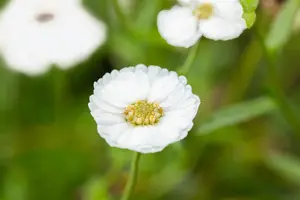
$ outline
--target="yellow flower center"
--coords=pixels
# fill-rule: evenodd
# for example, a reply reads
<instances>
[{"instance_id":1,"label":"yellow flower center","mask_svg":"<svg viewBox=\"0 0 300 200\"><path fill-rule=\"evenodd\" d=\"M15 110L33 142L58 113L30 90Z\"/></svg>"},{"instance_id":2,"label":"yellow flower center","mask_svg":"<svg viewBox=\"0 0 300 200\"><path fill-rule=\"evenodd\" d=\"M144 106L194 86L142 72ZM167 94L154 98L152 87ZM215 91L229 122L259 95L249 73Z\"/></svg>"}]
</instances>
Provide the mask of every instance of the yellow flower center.
<instances>
[{"instance_id":1,"label":"yellow flower center","mask_svg":"<svg viewBox=\"0 0 300 200\"><path fill-rule=\"evenodd\" d=\"M125 120L133 125L138 126L142 126L153 125L159 122L160 118L164 115L164 111L163 110L159 105L158 103L151 103L145 100L140 100L126 107L124 112L125 118Z\"/></svg>"},{"instance_id":2,"label":"yellow flower center","mask_svg":"<svg viewBox=\"0 0 300 200\"><path fill-rule=\"evenodd\" d=\"M199 19L206 19L210 18L213 14L214 8L213 10L213 5L209 3L203 3L194 10L194 15Z\"/></svg>"}]
</instances>

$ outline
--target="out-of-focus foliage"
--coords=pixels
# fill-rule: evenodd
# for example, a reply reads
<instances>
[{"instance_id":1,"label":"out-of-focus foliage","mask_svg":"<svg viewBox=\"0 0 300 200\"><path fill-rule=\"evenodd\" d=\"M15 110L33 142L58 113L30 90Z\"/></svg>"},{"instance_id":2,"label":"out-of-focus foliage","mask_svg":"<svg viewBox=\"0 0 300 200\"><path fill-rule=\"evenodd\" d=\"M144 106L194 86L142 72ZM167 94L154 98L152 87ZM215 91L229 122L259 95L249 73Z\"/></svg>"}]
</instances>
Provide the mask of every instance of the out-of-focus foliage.
<instances>
[{"instance_id":1,"label":"out-of-focus foliage","mask_svg":"<svg viewBox=\"0 0 300 200\"><path fill-rule=\"evenodd\" d=\"M276 50L283 46L288 40L291 34L292 27L294 24L295 15L299 8L300 2L299 0L289 0L284 6L278 15L275 22L272 24L272 28L270 32L269 36L266 41L266 43L267 47L273 50Z\"/></svg>"},{"instance_id":2,"label":"out-of-focus foliage","mask_svg":"<svg viewBox=\"0 0 300 200\"><path fill-rule=\"evenodd\" d=\"M199 130L200 134L202 133L207 134L223 127L224 127L241 123L249 120L256 117L267 113L275 109L276 108L273 102L268 98L257 98L259 99L252 100L249 102L245 102L219 111L214 114L209 120L205 120L200 126Z\"/></svg>"},{"instance_id":3,"label":"out-of-focus foliage","mask_svg":"<svg viewBox=\"0 0 300 200\"><path fill-rule=\"evenodd\" d=\"M202 101L198 115L194 122L195 126L186 139L179 143L171 145L161 153L142 155L137 187L132 199L153 200L199 200L300 200L300 161L299 134L290 127L270 91L273 85L269 81L266 58L262 52L257 33L261 33L270 49L276 48L277 64L281 86L285 94L292 103L295 112L300 113L300 52L300 34L296 31L292 32L293 18L299 4L297 0L279 1L279 11L274 19L262 5L256 8L258 1L244 0L243 4L248 13L256 10L257 18L255 24L237 39L229 41L214 41L201 39L196 59L187 76L189 84L193 86L193 92L199 95ZM0 200L94 200L119 199L128 176L129 166L132 152L109 147L97 132L95 123L90 115L87 105L89 96L93 89L93 82L111 70L142 63L149 65L158 65L173 70L180 66L185 60L188 50L169 46L157 33L156 18L159 11L170 7L176 2L169 0L124 0L121 7L128 18L127 25L114 12L112 0L83 0L89 11L107 23L109 28L109 37L106 45L93 54L90 59L68 71L60 71L56 69L40 77L29 77L9 71L1 61L0 70ZM0 1L1 9L6 2Z\"/></svg>"}]
</instances>

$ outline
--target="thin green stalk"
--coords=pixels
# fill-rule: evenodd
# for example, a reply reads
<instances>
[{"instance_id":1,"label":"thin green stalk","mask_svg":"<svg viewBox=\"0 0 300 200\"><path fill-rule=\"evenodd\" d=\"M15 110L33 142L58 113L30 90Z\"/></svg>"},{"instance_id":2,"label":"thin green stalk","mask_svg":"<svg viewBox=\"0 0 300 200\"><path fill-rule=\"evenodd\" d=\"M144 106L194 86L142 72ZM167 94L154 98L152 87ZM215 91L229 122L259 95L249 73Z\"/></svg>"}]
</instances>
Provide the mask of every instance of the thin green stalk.
<instances>
[{"instance_id":1,"label":"thin green stalk","mask_svg":"<svg viewBox=\"0 0 300 200\"><path fill-rule=\"evenodd\" d=\"M182 75L186 75L189 71L189 70L193 63L197 55L199 43L196 43L190 50L185 62L177 71L178 73Z\"/></svg>"},{"instance_id":2,"label":"thin green stalk","mask_svg":"<svg viewBox=\"0 0 300 200\"><path fill-rule=\"evenodd\" d=\"M139 162L141 154L135 151L133 159L131 163L131 170L129 179L127 183L123 194L121 200L129 200L130 197L133 192L137 181L138 169Z\"/></svg>"},{"instance_id":3,"label":"thin green stalk","mask_svg":"<svg viewBox=\"0 0 300 200\"><path fill-rule=\"evenodd\" d=\"M0 119L3 123L0 127L0 132L2 133L6 133L15 131L19 126L20 119L19 114L18 101L20 93L20 87L19 89L20 83L20 74L10 71L6 69L2 66L0 66L1 67L0 72L1 85L0 86Z\"/></svg>"},{"instance_id":4,"label":"thin green stalk","mask_svg":"<svg viewBox=\"0 0 300 200\"><path fill-rule=\"evenodd\" d=\"M124 13L118 1L119 0L112 0L112 5L113 3L114 10L118 18L118 20L120 20L122 24L125 28L131 32L132 28L131 30L131 24L129 23L127 15Z\"/></svg>"},{"instance_id":5,"label":"thin green stalk","mask_svg":"<svg viewBox=\"0 0 300 200\"><path fill-rule=\"evenodd\" d=\"M268 63L267 65L268 75L270 83L270 88L275 98L276 103L277 103L280 110L286 120L294 130L296 133L300 134L300 120L299 122L298 117L297 113L295 113L293 108L289 101L285 95L283 90L281 86L280 80L278 75L277 70L276 56L274 51L268 49L263 38L259 33L257 30L256 33L258 39L265 54Z\"/></svg>"},{"instance_id":6,"label":"thin green stalk","mask_svg":"<svg viewBox=\"0 0 300 200\"><path fill-rule=\"evenodd\" d=\"M53 86L54 98L54 104L55 108L54 112L55 121L56 125L60 124L63 117L66 103L66 79L65 72L57 69L55 69L53 73L52 82Z\"/></svg>"}]
</instances>

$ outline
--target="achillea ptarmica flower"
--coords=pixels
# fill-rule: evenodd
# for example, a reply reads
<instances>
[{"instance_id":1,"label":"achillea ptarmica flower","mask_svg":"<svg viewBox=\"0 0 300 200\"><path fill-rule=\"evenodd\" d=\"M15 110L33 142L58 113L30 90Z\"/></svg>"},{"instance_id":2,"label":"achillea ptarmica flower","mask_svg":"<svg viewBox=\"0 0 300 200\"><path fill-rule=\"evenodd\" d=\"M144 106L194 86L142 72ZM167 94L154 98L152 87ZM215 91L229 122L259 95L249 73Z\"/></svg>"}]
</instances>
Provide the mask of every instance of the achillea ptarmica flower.
<instances>
[{"instance_id":1,"label":"achillea ptarmica flower","mask_svg":"<svg viewBox=\"0 0 300 200\"><path fill-rule=\"evenodd\" d=\"M187 48L195 44L199 40L201 36L205 36L207 38L215 40L229 40L238 37L247 27L245 20L243 18L243 8L239 1L240 0L180 0L181 6L175 6L169 10L164 10L159 13L157 21L158 25L158 29L161 35L170 45Z\"/></svg>"},{"instance_id":2,"label":"achillea ptarmica flower","mask_svg":"<svg viewBox=\"0 0 300 200\"><path fill-rule=\"evenodd\" d=\"M67 69L87 58L97 47L103 44L106 38L106 27L103 23L92 16L83 8L80 0L11 0L5 8L0 12L0 51L8 66L12 69L30 75L36 75L48 71L51 65L56 65L62 69Z\"/></svg>"},{"instance_id":3,"label":"achillea ptarmica flower","mask_svg":"<svg viewBox=\"0 0 300 200\"><path fill-rule=\"evenodd\" d=\"M181 140L187 136L188 132L193 126L193 120L197 112L200 102L199 97L193 94L191 86L187 84L186 78L182 76L178 76L176 72L169 71L156 66L137 65L136 67L131 67L125 68L119 71L115 70L106 74L94 84L94 93L90 98L89 108L97 124L100 136L105 139L110 146L122 148L144 153L152 153L160 151L170 144Z\"/></svg>"}]
</instances>

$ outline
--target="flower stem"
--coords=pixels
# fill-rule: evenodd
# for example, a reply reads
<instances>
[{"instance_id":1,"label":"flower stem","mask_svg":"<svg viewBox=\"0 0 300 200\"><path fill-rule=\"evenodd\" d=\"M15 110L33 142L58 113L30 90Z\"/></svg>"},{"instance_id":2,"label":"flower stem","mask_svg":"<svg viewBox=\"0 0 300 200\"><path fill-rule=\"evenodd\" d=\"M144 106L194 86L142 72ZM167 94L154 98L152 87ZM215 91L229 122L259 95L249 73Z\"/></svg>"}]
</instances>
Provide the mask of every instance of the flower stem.
<instances>
[{"instance_id":1,"label":"flower stem","mask_svg":"<svg viewBox=\"0 0 300 200\"><path fill-rule=\"evenodd\" d=\"M129 179L127 183L123 194L121 200L128 200L133 192L136 184L138 172L138 167L141 154L135 151L133 159L131 163L131 170Z\"/></svg>"},{"instance_id":2,"label":"flower stem","mask_svg":"<svg viewBox=\"0 0 300 200\"><path fill-rule=\"evenodd\" d=\"M53 70L53 75L52 80L54 96L54 106L55 106L54 110L55 124L58 125L62 122L62 119L64 115L64 111L67 99L65 98L66 96L66 89L65 91L66 83L66 79L65 72L58 69L54 69L56 70Z\"/></svg>"},{"instance_id":3,"label":"flower stem","mask_svg":"<svg viewBox=\"0 0 300 200\"><path fill-rule=\"evenodd\" d=\"M125 28L131 32L132 28L131 30L131 26L128 20L128 16L124 13L118 1L119 0L112 0L112 5L113 3L114 10L118 18L118 20L120 20L122 24Z\"/></svg>"},{"instance_id":4,"label":"flower stem","mask_svg":"<svg viewBox=\"0 0 300 200\"><path fill-rule=\"evenodd\" d=\"M196 57L198 50L198 48L199 42L195 44L190 50L186 59L184 63L177 71L178 73L182 75L186 75L189 71L189 70L193 63Z\"/></svg>"}]
</instances>

